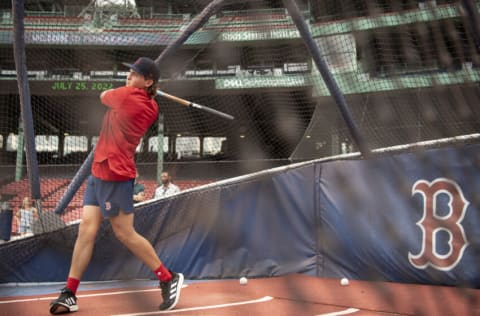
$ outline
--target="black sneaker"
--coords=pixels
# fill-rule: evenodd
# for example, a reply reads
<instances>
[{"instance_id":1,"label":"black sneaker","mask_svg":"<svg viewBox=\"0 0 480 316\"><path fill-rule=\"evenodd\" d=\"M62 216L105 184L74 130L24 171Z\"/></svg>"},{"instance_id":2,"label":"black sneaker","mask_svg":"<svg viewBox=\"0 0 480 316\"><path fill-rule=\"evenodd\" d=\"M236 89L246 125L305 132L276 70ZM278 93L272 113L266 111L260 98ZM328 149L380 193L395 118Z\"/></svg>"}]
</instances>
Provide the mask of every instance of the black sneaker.
<instances>
[{"instance_id":1,"label":"black sneaker","mask_svg":"<svg viewBox=\"0 0 480 316\"><path fill-rule=\"evenodd\" d=\"M171 280L167 282L160 282L160 287L162 291L162 295L163 301L159 308L161 310L170 310L174 308L177 304L179 300L184 278L183 274L179 273L171 272L172 276Z\"/></svg>"},{"instance_id":2,"label":"black sneaker","mask_svg":"<svg viewBox=\"0 0 480 316\"><path fill-rule=\"evenodd\" d=\"M59 297L55 300L50 303L50 313L53 314L60 314L78 311L77 298L69 288L66 287L61 290L61 293Z\"/></svg>"}]
</instances>

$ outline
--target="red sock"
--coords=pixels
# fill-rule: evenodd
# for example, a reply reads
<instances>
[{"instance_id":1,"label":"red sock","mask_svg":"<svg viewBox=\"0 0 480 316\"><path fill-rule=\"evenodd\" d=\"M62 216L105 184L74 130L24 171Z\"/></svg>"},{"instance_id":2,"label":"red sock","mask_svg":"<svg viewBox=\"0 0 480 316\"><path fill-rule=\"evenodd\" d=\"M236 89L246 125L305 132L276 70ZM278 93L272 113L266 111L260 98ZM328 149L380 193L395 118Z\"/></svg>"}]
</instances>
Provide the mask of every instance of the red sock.
<instances>
[{"instance_id":1,"label":"red sock","mask_svg":"<svg viewBox=\"0 0 480 316\"><path fill-rule=\"evenodd\" d=\"M76 294L78 286L79 286L80 280L74 278L68 277L66 285L66 287L70 289L73 293L74 294Z\"/></svg>"},{"instance_id":2,"label":"red sock","mask_svg":"<svg viewBox=\"0 0 480 316\"><path fill-rule=\"evenodd\" d=\"M169 270L162 264L154 271L158 279L162 282L166 282L171 280L172 278L172 276Z\"/></svg>"}]
</instances>

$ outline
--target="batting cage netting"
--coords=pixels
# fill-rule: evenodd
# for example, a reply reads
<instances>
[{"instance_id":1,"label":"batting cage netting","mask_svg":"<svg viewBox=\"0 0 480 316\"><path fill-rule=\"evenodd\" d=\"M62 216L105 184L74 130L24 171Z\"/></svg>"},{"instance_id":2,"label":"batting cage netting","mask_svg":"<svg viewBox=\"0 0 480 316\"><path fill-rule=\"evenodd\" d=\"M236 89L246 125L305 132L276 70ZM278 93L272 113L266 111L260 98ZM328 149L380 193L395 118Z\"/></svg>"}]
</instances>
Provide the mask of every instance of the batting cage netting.
<instances>
[{"instance_id":1,"label":"batting cage netting","mask_svg":"<svg viewBox=\"0 0 480 316\"><path fill-rule=\"evenodd\" d=\"M0 195L15 215L29 198L36 209L29 232L19 232L20 216L13 216L10 232L15 240L5 245L2 266L22 265L35 260L35 252L15 258L20 246L38 249L33 242L56 248L54 256L70 255L82 209L82 199L91 159L106 108L99 101L100 92L125 85L128 70L121 62L133 63L140 55L154 59L161 69L160 91L188 101L186 105L160 95L156 97L161 113L135 150L140 182L145 186L145 201L138 205L137 228L166 253L167 262L193 278L234 277L247 271L254 276L301 272L330 277L348 273L352 278L479 287L480 274L478 267L479 205L480 49L479 2L474 0L412 1L321 0L169 1L59 0L43 2L25 0L24 5L0 4ZM153 199L162 172L167 170L183 193L167 199ZM134 266L131 270L119 269L100 275L92 270L89 278L145 277L145 267ZM14 274L0 278L3 282L31 279L27 273L9 270ZM256 243L259 239L287 246L292 252L278 250L266 251L267 243ZM100 264L115 254L103 247L93 258ZM107 222L98 236L116 245ZM234 117L229 119L190 105L198 104ZM183 250L172 249L164 243L173 241L183 245ZM59 280L66 271L58 268L50 277ZM188 257L193 248L197 256Z\"/></svg>"}]
</instances>

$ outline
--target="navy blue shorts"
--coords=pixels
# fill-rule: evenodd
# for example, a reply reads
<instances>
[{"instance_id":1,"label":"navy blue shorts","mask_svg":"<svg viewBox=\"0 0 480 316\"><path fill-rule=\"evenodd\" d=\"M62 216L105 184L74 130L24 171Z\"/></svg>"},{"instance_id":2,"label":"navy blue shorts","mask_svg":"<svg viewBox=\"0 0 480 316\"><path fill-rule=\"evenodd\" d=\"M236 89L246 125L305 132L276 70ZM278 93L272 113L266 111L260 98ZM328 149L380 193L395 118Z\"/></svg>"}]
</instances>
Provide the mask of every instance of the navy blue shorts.
<instances>
[{"instance_id":1,"label":"navy blue shorts","mask_svg":"<svg viewBox=\"0 0 480 316\"><path fill-rule=\"evenodd\" d=\"M86 191L84 192L83 205L88 205L99 206L104 217L110 217L119 215L119 210L126 214L134 212L133 199L134 179L126 181L104 181L92 175L90 175L87 181Z\"/></svg>"}]
</instances>

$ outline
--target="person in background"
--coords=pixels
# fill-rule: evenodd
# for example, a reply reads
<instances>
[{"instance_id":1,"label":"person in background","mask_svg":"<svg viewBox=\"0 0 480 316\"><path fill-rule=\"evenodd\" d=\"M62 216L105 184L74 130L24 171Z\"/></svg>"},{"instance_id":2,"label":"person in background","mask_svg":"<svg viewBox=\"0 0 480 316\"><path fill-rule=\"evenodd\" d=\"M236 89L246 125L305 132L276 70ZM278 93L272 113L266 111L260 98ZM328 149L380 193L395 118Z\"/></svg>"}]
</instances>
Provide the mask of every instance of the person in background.
<instances>
[{"instance_id":1,"label":"person in background","mask_svg":"<svg viewBox=\"0 0 480 316\"><path fill-rule=\"evenodd\" d=\"M33 205L32 207L31 201L29 197L24 197L22 204L20 208L16 213L16 217L18 222L18 232L21 236L32 232L32 227L34 220L37 216L37 210Z\"/></svg>"},{"instance_id":2,"label":"person in background","mask_svg":"<svg viewBox=\"0 0 480 316\"><path fill-rule=\"evenodd\" d=\"M180 192L180 188L171 182L171 178L168 173L169 172L162 172L161 177L161 181L162 185L159 186L155 191L154 198L160 198L169 196L177 193Z\"/></svg>"},{"instance_id":3,"label":"person in background","mask_svg":"<svg viewBox=\"0 0 480 316\"><path fill-rule=\"evenodd\" d=\"M144 185L138 182L139 174L137 171L135 179L134 188L133 202L136 203L141 202L145 200L145 189Z\"/></svg>"}]
</instances>

